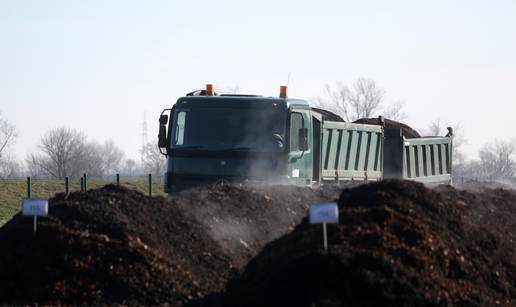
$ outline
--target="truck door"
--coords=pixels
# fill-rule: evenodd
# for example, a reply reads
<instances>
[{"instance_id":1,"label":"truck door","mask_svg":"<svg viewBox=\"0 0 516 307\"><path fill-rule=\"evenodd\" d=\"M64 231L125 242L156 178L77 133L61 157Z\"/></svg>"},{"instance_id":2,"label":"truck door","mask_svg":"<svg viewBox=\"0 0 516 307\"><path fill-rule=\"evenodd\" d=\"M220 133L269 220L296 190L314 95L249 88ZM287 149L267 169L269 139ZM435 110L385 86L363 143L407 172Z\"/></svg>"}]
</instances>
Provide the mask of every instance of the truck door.
<instances>
[{"instance_id":1,"label":"truck door","mask_svg":"<svg viewBox=\"0 0 516 307\"><path fill-rule=\"evenodd\" d=\"M312 143L311 122L310 114L308 110L293 110L290 114L289 139L289 165L287 174L290 181L296 184L311 184L312 178L312 162L313 152L311 148Z\"/></svg>"},{"instance_id":2,"label":"truck door","mask_svg":"<svg viewBox=\"0 0 516 307\"><path fill-rule=\"evenodd\" d=\"M312 180L317 183L321 182L320 181L321 167L321 120L314 116L312 117L313 137L313 176Z\"/></svg>"}]
</instances>

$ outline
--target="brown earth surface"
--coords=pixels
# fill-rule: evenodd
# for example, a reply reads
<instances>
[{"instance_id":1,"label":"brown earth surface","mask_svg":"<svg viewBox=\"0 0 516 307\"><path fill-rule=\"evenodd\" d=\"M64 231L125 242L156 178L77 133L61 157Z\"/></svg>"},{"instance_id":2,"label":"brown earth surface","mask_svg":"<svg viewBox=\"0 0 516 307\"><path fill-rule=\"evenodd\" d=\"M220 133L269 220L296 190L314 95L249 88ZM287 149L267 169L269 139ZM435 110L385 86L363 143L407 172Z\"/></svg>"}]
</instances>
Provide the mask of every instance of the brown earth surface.
<instances>
[{"instance_id":1,"label":"brown earth surface","mask_svg":"<svg viewBox=\"0 0 516 307\"><path fill-rule=\"evenodd\" d=\"M59 194L49 201L50 217L40 219L37 234L32 234L32 219L18 215L0 229L0 304L102 304L194 306L516 306L516 257L514 244L516 228L516 191L487 188L474 192L445 187L430 189L418 183L403 181L383 181L349 188L327 187L316 189L287 186L260 187L214 186L186 191L169 198L146 196L138 192L113 185L83 193ZM305 217L309 203L339 199L340 224L328 226L329 252L322 251L322 229L320 225L309 225Z\"/></svg>"},{"instance_id":2,"label":"brown earth surface","mask_svg":"<svg viewBox=\"0 0 516 307\"><path fill-rule=\"evenodd\" d=\"M477 194L448 187L442 187L432 190L421 184L405 181L383 181L343 191L339 201L340 223L336 225L328 225L329 253L322 251L322 231L320 225L309 225L306 219L290 233L268 244L249 264L242 275L236 277L229 283L225 301L226 306L498 306L516 306L516 260L514 243L516 228L516 195L514 191L498 189L483 191Z\"/></svg>"}]
</instances>

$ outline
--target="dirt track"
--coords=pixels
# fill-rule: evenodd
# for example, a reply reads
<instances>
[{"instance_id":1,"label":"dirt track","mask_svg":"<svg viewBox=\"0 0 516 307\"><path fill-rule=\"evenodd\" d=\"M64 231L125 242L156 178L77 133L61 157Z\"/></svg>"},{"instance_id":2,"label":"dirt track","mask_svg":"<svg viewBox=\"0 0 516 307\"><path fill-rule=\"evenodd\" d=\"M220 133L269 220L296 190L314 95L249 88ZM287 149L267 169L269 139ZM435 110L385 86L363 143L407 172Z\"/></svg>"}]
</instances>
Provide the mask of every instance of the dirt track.
<instances>
[{"instance_id":1,"label":"dirt track","mask_svg":"<svg viewBox=\"0 0 516 307\"><path fill-rule=\"evenodd\" d=\"M375 306L445 305L483 306L516 304L516 263L514 237L516 230L516 195L514 191L487 189L478 194L447 188L431 190L413 182L385 181L344 190L339 200L340 224L329 226L330 251L327 255L321 251L321 229L302 220L309 202L337 199L341 190L333 188L315 189L290 187L248 188L217 186L186 192L170 200L160 197L149 198L140 193L112 185L85 193L61 194L50 201L50 218L41 221L37 235L32 234L31 219L17 216L0 230L0 285L0 304L60 303L77 304L155 304L167 302L174 306L186 304L197 306Z\"/></svg>"}]
</instances>

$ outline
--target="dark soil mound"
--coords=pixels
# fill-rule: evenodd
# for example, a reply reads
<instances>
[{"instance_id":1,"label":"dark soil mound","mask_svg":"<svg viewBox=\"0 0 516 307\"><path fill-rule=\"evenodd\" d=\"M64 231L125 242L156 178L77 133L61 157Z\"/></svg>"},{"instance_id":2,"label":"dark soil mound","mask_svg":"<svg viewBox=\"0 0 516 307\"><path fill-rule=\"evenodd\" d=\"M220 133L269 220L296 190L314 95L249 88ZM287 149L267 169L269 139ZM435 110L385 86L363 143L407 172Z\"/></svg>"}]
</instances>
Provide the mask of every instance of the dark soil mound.
<instances>
[{"instance_id":1,"label":"dark soil mound","mask_svg":"<svg viewBox=\"0 0 516 307\"><path fill-rule=\"evenodd\" d=\"M0 229L0 304L127 304L150 304L169 303L173 306L179 306L193 299L204 297L210 293L222 291L228 279L269 241L291 230L306 214L307 204L321 198L336 199L339 189L312 190L293 187L251 188L228 186L213 186L184 192L169 199L158 197L150 198L138 192L110 184L103 188L82 193L60 194L49 201L49 217L39 220L37 234L32 234L32 219L18 215Z\"/></svg>"},{"instance_id":2,"label":"dark soil mound","mask_svg":"<svg viewBox=\"0 0 516 307\"><path fill-rule=\"evenodd\" d=\"M327 226L330 246L328 254L322 251L322 233L320 225L309 225L306 219L289 234L267 245L259 255L250 262L242 276L231 281L228 286L226 305L235 306L492 306L499 305L516 306L516 259L514 247L514 233L516 229L516 194L510 191L494 190L490 193L474 194L449 188L431 190L418 183L405 181L383 181L343 191L339 200L340 224Z\"/></svg>"},{"instance_id":3,"label":"dark soil mound","mask_svg":"<svg viewBox=\"0 0 516 307\"><path fill-rule=\"evenodd\" d=\"M322 115L322 119L325 121L330 121L345 122L345 120L340 116L330 111L318 108L312 107L311 109L316 112L320 113Z\"/></svg>"},{"instance_id":4,"label":"dark soil mound","mask_svg":"<svg viewBox=\"0 0 516 307\"><path fill-rule=\"evenodd\" d=\"M388 119L384 119L386 129L387 128L401 128L402 130L402 135L407 138L419 138L421 137L419 133L418 132L407 125L393 120ZM366 124L375 125L382 125L379 119L380 118L364 118L354 121L354 123Z\"/></svg>"},{"instance_id":5,"label":"dark soil mound","mask_svg":"<svg viewBox=\"0 0 516 307\"><path fill-rule=\"evenodd\" d=\"M50 218L40 220L37 234L32 233L31 219L18 215L0 230L0 244L2 252L0 258L0 299L1 303L20 304L39 302L49 304L64 303L68 304L83 303L134 303L153 304L168 302L177 305L210 292L220 290L231 271L231 262L221 248L195 220L162 197L148 198L141 193L112 185L96 190L91 190L87 193L73 193L67 198L62 194L49 201Z\"/></svg>"},{"instance_id":6,"label":"dark soil mound","mask_svg":"<svg viewBox=\"0 0 516 307\"><path fill-rule=\"evenodd\" d=\"M315 202L336 200L340 194L341 188L333 186L317 189L313 189L305 187L285 186L270 186L238 187L228 185L224 186L213 186L203 189L195 189L181 193L174 201L183 211L195 217L217 241L231 258L236 267L242 267L263 248L265 244L291 231L306 215L309 204Z\"/></svg>"}]
</instances>

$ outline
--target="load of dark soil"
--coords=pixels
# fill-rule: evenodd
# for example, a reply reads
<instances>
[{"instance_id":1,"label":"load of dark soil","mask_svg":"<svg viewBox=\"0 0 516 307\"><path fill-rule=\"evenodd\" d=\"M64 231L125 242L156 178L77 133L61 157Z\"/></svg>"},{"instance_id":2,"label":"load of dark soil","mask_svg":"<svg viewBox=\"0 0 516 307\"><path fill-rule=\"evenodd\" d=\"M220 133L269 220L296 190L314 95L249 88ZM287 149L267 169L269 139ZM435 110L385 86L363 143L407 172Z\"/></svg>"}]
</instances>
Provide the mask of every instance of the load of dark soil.
<instances>
[{"instance_id":1,"label":"load of dark soil","mask_svg":"<svg viewBox=\"0 0 516 307\"><path fill-rule=\"evenodd\" d=\"M386 129L387 128L401 128L402 132L402 136L406 137L407 138L420 138L421 136L418 132L407 125L393 120L388 119L384 119ZM353 122L356 123L362 124L377 125L382 125L379 118L362 118L355 121Z\"/></svg>"},{"instance_id":2,"label":"load of dark soil","mask_svg":"<svg viewBox=\"0 0 516 307\"><path fill-rule=\"evenodd\" d=\"M319 108L311 107L312 110L321 114L324 121L330 121L345 122L345 120L340 116L328 110L321 109Z\"/></svg>"},{"instance_id":3,"label":"load of dark soil","mask_svg":"<svg viewBox=\"0 0 516 307\"><path fill-rule=\"evenodd\" d=\"M249 264L243 274L229 282L224 305L229 306L478 306L516 306L516 257L514 244L516 228L516 195L514 191L496 190L476 194L451 188L428 189L422 184L406 181L383 181L344 190L339 200L340 222L336 225L328 225L329 249L326 254L322 249L322 225L310 225L306 219L290 233L270 243Z\"/></svg>"},{"instance_id":4,"label":"load of dark soil","mask_svg":"<svg viewBox=\"0 0 516 307\"><path fill-rule=\"evenodd\" d=\"M138 192L114 185L109 185L103 188L82 193L60 194L49 201L49 218L39 218L37 234L32 232L32 218L18 215L0 229L0 304L137 304L155 304L168 303L173 306L179 306L212 293L222 291L229 278L269 241L291 230L306 214L307 203L323 198L334 199L338 197L338 189L313 190L309 188L286 187L256 188L218 185L184 192L169 199L161 197L148 197Z\"/></svg>"}]
</instances>

